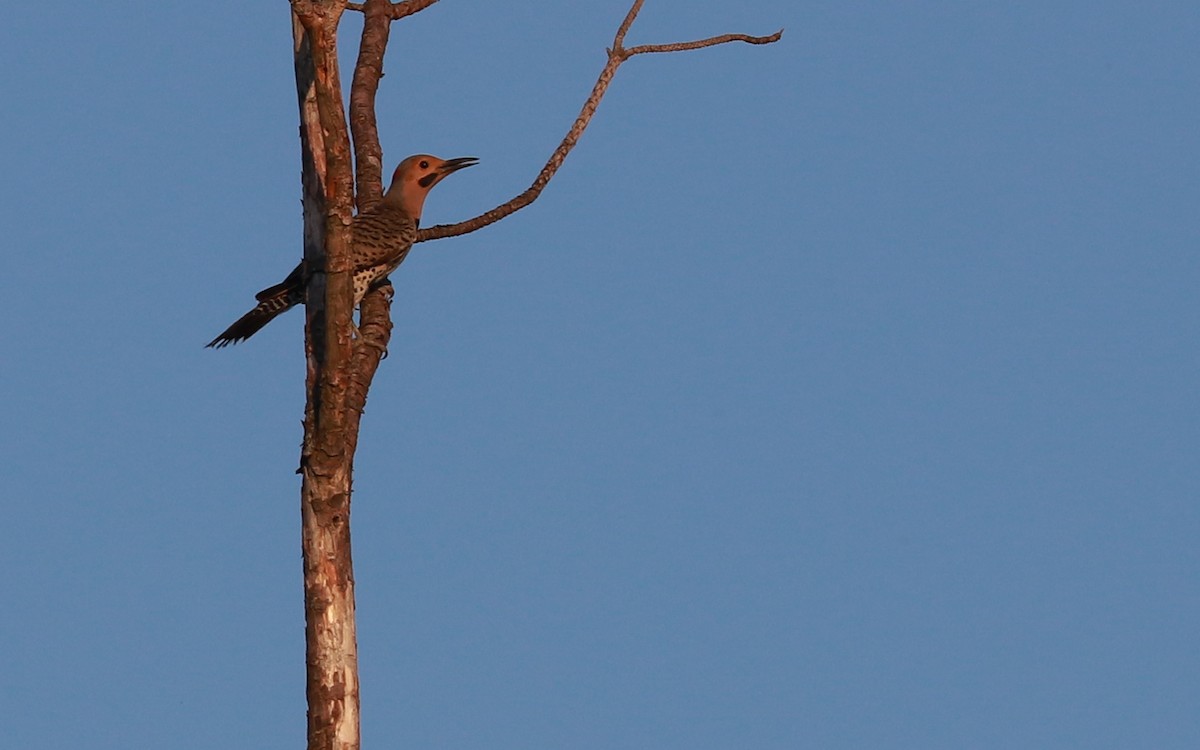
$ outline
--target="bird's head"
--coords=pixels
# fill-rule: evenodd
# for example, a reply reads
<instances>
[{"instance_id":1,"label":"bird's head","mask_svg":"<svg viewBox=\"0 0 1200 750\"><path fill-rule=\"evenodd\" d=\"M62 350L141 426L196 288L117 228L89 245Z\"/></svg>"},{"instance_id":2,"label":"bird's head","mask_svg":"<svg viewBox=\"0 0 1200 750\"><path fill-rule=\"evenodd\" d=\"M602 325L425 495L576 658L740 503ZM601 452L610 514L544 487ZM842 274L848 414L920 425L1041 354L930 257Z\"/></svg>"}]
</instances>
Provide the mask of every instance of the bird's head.
<instances>
[{"instance_id":1,"label":"bird's head","mask_svg":"<svg viewBox=\"0 0 1200 750\"><path fill-rule=\"evenodd\" d=\"M395 170L391 184L385 196L385 201L396 201L412 219L420 219L425 199L432 187L448 175L463 168L475 165L479 160L474 157L463 157L445 160L427 154L419 154L404 159Z\"/></svg>"}]
</instances>

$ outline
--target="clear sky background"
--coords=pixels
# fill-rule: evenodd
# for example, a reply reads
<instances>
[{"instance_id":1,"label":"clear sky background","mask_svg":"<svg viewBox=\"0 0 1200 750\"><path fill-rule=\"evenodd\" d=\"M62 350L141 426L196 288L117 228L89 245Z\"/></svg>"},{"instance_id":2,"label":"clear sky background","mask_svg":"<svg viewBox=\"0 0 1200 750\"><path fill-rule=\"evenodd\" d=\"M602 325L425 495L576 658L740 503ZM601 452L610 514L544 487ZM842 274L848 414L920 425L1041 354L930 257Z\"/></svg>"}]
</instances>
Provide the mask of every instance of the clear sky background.
<instances>
[{"instance_id":1,"label":"clear sky background","mask_svg":"<svg viewBox=\"0 0 1200 750\"><path fill-rule=\"evenodd\" d=\"M1200 282L1200 7L1194 2L858 2L649 0L629 44L788 29L781 44L635 58L624 65L582 142L536 204L484 232L419 246L396 274L393 344L370 393L358 460L353 513L366 748L923 748L1200 748L1200 504L1197 287ZM0 275L4 615L0 620L0 721L8 748L301 748L305 721L297 462L303 401L302 314L288 313L246 344L217 352L202 348L300 257L297 127L287 3L133 1L93 7L11 3L1 24L4 273ZM394 27L378 109L388 168L413 151L482 159L434 190L425 223L466 219L524 190L565 132L593 83L628 1L444 2ZM347 16L342 57L355 53L358 18Z\"/></svg>"}]
</instances>

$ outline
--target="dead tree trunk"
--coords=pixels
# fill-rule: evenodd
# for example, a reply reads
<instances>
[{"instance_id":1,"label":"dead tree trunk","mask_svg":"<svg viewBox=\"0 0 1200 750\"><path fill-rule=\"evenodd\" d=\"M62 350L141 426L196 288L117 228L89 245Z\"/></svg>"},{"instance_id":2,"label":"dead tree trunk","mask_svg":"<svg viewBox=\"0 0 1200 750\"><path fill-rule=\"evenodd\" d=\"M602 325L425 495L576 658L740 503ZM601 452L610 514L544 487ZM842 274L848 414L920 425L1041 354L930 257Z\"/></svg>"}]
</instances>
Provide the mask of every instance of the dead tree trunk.
<instances>
[{"instance_id":1,"label":"dead tree trunk","mask_svg":"<svg viewBox=\"0 0 1200 750\"><path fill-rule=\"evenodd\" d=\"M374 108L391 22L428 8L438 0L367 0L361 4L336 0L291 0L301 145L304 222L304 264L307 281L306 315L307 395L300 466L308 711L308 749L313 750L358 750L360 743L359 691L350 520L352 472L360 421L370 384L389 343L392 325L390 318L391 287L387 284L370 291L361 303L358 334L354 336L350 228L357 186L357 207L360 212L380 201L382 165ZM779 40L781 32L764 38L733 34L693 42L625 48L624 39L644 0L635 0L617 33L606 64L575 123L528 190L469 221L422 230L418 242L467 233L501 219L535 201L585 129L620 64L636 54L694 49L734 41L762 44ZM337 30L342 13L348 9L364 13L365 20L351 92L348 129L337 61ZM351 168L351 134L358 172L356 184Z\"/></svg>"},{"instance_id":2,"label":"dead tree trunk","mask_svg":"<svg viewBox=\"0 0 1200 750\"><path fill-rule=\"evenodd\" d=\"M308 720L308 747L348 750L360 747L357 648L349 520L352 468L358 419L351 420L350 395L352 293L348 229L352 214L350 154L337 61L336 32L343 8L340 2L293 4L296 75L301 118L306 268L310 271L306 307L307 394L301 462L302 536L305 601Z\"/></svg>"}]
</instances>

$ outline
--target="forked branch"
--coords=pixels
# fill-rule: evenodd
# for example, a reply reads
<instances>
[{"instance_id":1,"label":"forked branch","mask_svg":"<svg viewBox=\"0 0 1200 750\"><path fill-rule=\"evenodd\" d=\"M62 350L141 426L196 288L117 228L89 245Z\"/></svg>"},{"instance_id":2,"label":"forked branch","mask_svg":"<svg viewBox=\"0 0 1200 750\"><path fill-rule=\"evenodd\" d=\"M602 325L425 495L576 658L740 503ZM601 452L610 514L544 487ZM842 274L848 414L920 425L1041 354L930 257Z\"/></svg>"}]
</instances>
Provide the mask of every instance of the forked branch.
<instances>
[{"instance_id":1,"label":"forked branch","mask_svg":"<svg viewBox=\"0 0 1200 750\"><path fill-rule=\"evenodd\" d=\"M613 46L608 52L608 59L580 113L561 142L528 189L507 202L471 219L454 224L433 226L419 231L418 242L460 235L475 231L498 221L534 202L565 160L592 119L618 68L628 58L641 54L692 50L737 41L753 44L770 44L781 39L783 30L767 36L754 36L742 34L727 34L694 41L665 44L642 45L628 48L624 47L624 38L639 13L644 0L636 0L618 29Z\"/></svg>"}]
</instances>

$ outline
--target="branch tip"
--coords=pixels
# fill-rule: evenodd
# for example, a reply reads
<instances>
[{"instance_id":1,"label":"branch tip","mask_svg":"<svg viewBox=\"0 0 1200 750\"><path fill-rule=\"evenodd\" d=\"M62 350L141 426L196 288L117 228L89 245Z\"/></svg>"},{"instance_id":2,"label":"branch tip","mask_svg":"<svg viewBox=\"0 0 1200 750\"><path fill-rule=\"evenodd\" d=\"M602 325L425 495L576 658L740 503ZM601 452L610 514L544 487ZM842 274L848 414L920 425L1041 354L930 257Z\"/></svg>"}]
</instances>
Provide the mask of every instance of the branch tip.
<instances>
[{"instance_id":1,"label":"branch tip","mask_svg":"<svg viewBox=\"0 0 1200 750\"><path fill-rule=\"evenodd\" d=\"M617 31L612 47L606 49L608 59L580 113L558 146L530 186L524 191L509 201L471 219L454 224L432 226L419 231L416 242L420 242L465 234L475 231L502 219L535 201L571 151L590 122L618 67L630 57L641 54L692 50L737 41L758 45L774 43L782 37L783 29L767 36L755 36L733 33L689 42L643 45L627 48L623 46L624 39L642 7L644 0L635 0Z\"/></svg>"},{"instance_id":2,"label":"branch tip","mask_svg":"<svg viewBox=\"0 0 1200 750\"><path fill-rule=\"evenodd\" d=\"M643 4L644 0L635 0L630 10L622 22L616 34L614 41L614 49L620 50L623 46L624 39L629 29L632 25L640 11Z\"/></svg>"}]
</instances>

